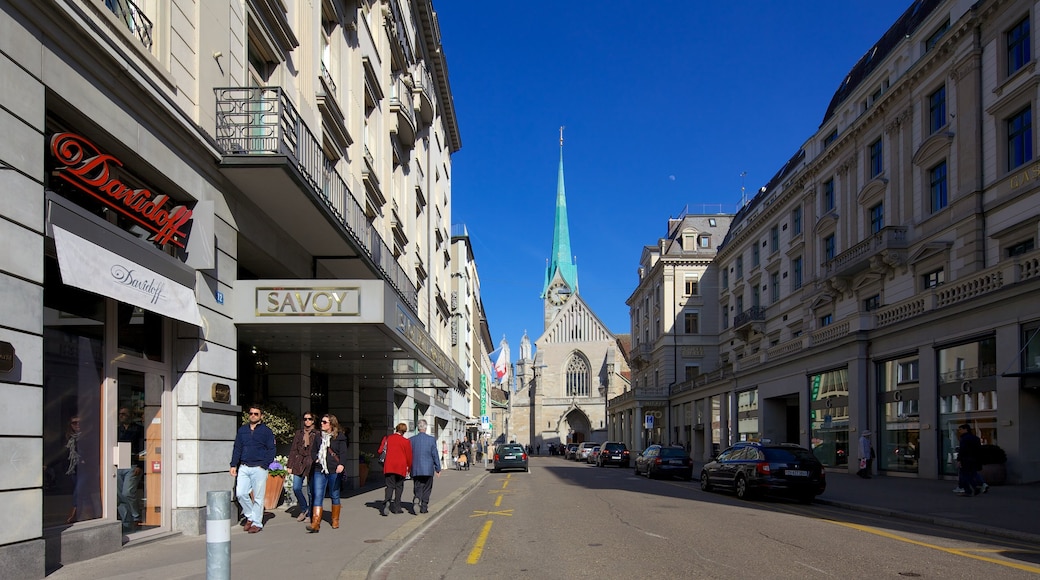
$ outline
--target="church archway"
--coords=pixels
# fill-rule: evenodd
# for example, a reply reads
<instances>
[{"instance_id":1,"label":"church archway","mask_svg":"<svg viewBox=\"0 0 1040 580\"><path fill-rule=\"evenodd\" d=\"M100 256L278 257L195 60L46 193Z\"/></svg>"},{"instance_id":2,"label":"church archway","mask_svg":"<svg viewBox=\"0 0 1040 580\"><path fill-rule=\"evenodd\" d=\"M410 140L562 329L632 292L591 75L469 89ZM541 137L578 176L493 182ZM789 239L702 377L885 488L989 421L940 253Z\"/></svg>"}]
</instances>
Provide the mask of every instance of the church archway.
<instances>
[{"instance_id":1,"label":"church archway","mask_svg":"<svg viewBox=\"0 0 1040 580\"><path fill-rule=\"evenodd\" d=\"M572 409L565 417L564 421L567 432L567 443L581 443L587 440L591 433L591 424L586 414L579 409Z\"/></svg>"}]
</instances>

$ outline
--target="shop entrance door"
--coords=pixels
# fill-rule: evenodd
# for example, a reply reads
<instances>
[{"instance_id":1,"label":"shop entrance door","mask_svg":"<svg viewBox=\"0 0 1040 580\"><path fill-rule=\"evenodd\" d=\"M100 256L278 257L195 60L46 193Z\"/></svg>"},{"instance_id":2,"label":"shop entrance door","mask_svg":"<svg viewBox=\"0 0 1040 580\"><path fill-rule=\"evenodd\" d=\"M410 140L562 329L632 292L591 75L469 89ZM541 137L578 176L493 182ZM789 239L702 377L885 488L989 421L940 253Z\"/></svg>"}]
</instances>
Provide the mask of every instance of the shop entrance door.
<instances>
[{"instance_id":1,"label":"shop entrance door","mask_svg":"<svg viewBox=\"0 0 1040 580\"><path fill-rule=\"evenodd\" d=\"M164 373L120 366L116 370L116 399L117 403L115 475L116 517L122 524L124 534L131 535L168 526L167 493L166 465L163 458L165 435L167 431L164 410L168 381Z\"/></svg>"}]
</instances>

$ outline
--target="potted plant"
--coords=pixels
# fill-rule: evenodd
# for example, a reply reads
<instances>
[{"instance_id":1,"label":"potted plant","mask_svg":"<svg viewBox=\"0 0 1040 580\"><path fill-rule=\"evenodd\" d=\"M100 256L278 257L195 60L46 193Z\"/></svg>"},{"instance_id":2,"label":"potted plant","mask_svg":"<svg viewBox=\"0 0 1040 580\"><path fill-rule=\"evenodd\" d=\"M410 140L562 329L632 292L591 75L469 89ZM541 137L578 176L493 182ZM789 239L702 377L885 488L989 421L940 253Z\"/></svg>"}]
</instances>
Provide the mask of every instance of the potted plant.
<instances>
[{"instance_id":1,"label":"potted plant","mask_svg":"<svg viewBox=\"0 0 1040 580\"><path fill-rule=\"evenodd\" d=\"M275 456L275 461L269 465L268 474L268 481L265 490L264 509L274 509L280 502L282 495L285 490L286 476L289 474L285 466L287 459L284 455Z\"/></svg>"},{"instance_id":2,"label":"potted plant","mask_svg":"<svg viewBox=\"0 0 1040 580\"><path fill-rule=\"evenodd\" d=\"M359 487L365 485L370 468L370 464L375 461L375 454L362 451L359 454Z\"/></svg>"},{"instance_id":3,"label":"potted plant","mask_svg":"<svg viewBox=\"0 0 1040 580\"><path fill-rule=\"evenodd\" d=\"M1006 468L1007 456L1004 450L996 445L987 444L980 446L977 453L979 461L982 467L981 472L984 482L993 485L1003 485L1006 481L1007 475Z\"/></svg>"}]
</instances>

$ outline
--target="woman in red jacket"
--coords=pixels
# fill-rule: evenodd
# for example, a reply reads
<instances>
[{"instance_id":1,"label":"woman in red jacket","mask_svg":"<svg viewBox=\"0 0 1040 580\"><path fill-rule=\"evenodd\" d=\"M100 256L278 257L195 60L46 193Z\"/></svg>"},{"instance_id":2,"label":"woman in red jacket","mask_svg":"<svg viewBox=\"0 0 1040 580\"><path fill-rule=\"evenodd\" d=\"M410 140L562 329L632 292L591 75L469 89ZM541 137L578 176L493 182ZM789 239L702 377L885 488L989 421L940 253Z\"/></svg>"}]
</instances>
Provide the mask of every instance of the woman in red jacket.
<instances>
[{"instance_id":1,"label":"woman in red jacket","mask_svg":"<svg viewBox=\"0 0 1040 580\"><path fill-rule=\"evenodd\" d=\"M391 501L390 512L397 514L403 513L401 502L404 486L404 481L412 465L412 454L411 445L403 435L407 430L407 425L402 422L397 425L394 433L385 437L381 443L378 452L387 451L383 467L385 478L385 500L380 506L380 516L387 516L386 510Z\"/></svg>"}]
</instances>

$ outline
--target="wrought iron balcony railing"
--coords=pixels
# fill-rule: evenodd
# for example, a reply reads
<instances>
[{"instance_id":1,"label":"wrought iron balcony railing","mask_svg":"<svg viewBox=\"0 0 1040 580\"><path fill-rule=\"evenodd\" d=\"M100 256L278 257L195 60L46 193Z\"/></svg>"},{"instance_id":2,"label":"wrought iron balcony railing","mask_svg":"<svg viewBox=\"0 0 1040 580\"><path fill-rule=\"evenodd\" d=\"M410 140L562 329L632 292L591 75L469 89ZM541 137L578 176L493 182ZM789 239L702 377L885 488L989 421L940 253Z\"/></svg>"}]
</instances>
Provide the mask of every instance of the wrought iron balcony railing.
<instances>
[{"instance_id":1,"label":"wrought iron balcony railing","mask_svg":"<svg viewBox=\"0 0 1040 580\"><path fill-rule=\"evenodd\" d=\"M358 248L367 253L385 278L411 308L416 312L418 303L417 290L385 242L370 222L331 161L326 157L320 143L309 130L292 103L281 87L230 87L215 89L217 110L216 121L216 141L226 156L250 156L283 155L290 160L309 185L312 194L322 201L348 233Z\"/></svg>"},{"instance_id":2,"label":"wrought iron balcony railing","mask_svg":"<svg viewBox=\"0 0 1040 580\"><path fill-rule=\"evenodd\" d=\"M150 20L132 0L105 0L105 6L120 20L124 23L127 27L142 43L148 51L151 51L153 42L152 37L152 30L153 26Z\"/></svg>"}]
</instances>

